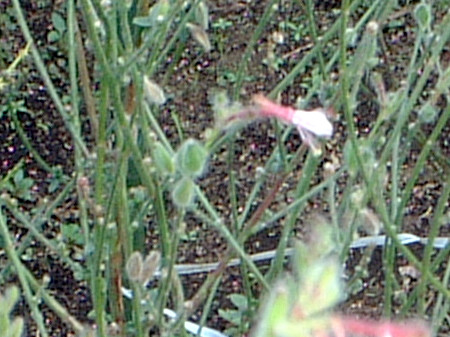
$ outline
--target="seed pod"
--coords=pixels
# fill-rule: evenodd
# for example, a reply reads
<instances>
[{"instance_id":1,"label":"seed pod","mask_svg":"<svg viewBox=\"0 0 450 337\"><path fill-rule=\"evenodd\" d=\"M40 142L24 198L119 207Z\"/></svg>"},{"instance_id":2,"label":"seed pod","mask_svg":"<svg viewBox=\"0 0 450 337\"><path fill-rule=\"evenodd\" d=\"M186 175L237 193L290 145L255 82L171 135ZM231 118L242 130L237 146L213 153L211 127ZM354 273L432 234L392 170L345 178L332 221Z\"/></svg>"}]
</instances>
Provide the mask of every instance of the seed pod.
<instances>
[{"instance_id":1,"label":"seed pod","mask_svg":"<svg viewBox=\"0 0 450 337\"><path fill-rule=\"evenodd\" d=\"M136 251L131 254L126 264L126 269L128 277L131 281L136 282L140 282L141 278L141 275L143 267L143 258L141 253L137 251Z\"/></svg>"},{"instance_id":2,"label":"seed pod","mask_svg":"<svg viewBox=\"0 0 450 337\"><path fill-rule=\"evenodd\" d=\"M205 52L209 52L211 50L211 46L208 35L205 30L201 27L197 25L191 23L187 23L186 26L190 31L193 38L202 46L205 51Z\"/></svg>"},{"instance_id":3,"label":"seed pod","mask_svg":"<svg viewBox=\"0 0 450 337\"><path fill-rule=\"evenodd\" d=\"M144 261L142 271L140 277L140 281L143 286L147 286L146 285L154 275L155 271L156 271L160 264L160 260L161 254L157 251L151 251L146 257Z\"/></svg>"},{"instance_id":4,"label":"seed pod","mask_svg":"<svg viewBox=\"0 0 450 337\"><path fill-rule=\"evenodd\" d=\"M166 98L163 90L161 87L151 80L146 76L144 76L144 94L146 99L151 103L158 105L162 105L166 102Z\"/></svg>"}]
</instances>

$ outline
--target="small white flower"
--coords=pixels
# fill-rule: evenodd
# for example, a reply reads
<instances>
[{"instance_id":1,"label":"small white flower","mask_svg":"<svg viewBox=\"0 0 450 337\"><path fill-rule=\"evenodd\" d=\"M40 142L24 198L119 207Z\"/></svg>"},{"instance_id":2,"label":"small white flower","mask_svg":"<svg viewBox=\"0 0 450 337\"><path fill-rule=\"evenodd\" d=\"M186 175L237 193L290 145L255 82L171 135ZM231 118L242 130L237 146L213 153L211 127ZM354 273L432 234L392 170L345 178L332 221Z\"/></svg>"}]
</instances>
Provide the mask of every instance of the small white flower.
<instances>
[{"instance_id":1,"label":"small white flower","mask_svg":"<svg viewBox=\"0 0 450 337\"><path fill-rule=\"evenodd\" d=\"M316 135L316 136L328 138L331 137L333 131L333 127L331 123L328 119L323 109L319 108L314 110L309 111L301 110L296 110L292 118L292 123L297 126L297 128L305 130L310 132Z\"/></svg>"}]
</instances>

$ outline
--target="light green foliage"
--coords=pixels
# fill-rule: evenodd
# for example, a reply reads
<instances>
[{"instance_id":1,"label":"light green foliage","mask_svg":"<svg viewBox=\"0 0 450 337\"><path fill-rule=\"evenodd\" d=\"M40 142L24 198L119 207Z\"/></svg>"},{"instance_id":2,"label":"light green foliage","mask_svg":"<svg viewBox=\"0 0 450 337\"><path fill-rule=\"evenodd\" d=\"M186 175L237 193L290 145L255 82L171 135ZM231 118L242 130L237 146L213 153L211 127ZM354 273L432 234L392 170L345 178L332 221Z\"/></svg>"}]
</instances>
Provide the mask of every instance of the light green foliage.
<instances>
[{"instance_id":1,"label":"light green foliage","mask_svg":"<svg viewBox=\"0 0 450 337\"><path fill-rule=\"evenodd\" d=\"M55 12L53 12L51 16L51 18L54 30L53 30L47 35L48 42L52 43L57 41L61 39L67 28L66 23L63 17L59 13Z\"/></svg>"},{"instance_id":2,"label":"light green foliage","mask_svg":"<svg viewBox=\"0 0 450 337\"><path fill-rule=\"evenodd\" d=\"M84 239L83 234L81 228L79 224L69 223L61 225L61 232L63 236L63 240L68 243L72 243L78 245L83 245L84 243Z\"/></svg>"},{"instance_id":3,"label":"light green foliage","mask_svg":"<svg viewBox=\"0 0 450 337\"><path fill-rule=\"evenodd\" d=\"M11 311L12 311L19 298L19 291L17 287L14 286L7 289L4 295L0 295L0 326L1 336L6 337L18 337L22 336L24 325L23 319L20 317L16 317L11 322L10 317Z\"/></svg>"},{"instance_id":4,"label":"light green foliage","mask_svg":"<svg viewBox=\"0 0 450 337\"><path fill-rule=\"evenodd\" d=\"M245 321L245 314L249 308L248 302L248 298L244 295L235 293L228 296L228 297L232 303L237 309L219 309L219 316L231 323L235 326L240 327ZM230 334L234 334L234 333L230 330Z\"/></svg>"},{"instance_id":5,"label":"light green foliage","mask_svg":"<svg viewBox=\"0 0 450 337\"><path fill-rule=\"evenodd\" d=\"M155 1L59 1L47 23L52 30L44 40L33 40L35 21L26 22L48 6L49 1L36 1L35 12L20 16L20 1L12 0L0 20L13 34L5 34L4 56L0 61L0 88L3 100L0 109L1 120L20 130L11 117L26 111L37 126L52 118L38 118L33 101L58 112L66 130L63 146L72 150L74 162L61 168L60 174L51 167L47 179L36 181L38 187L50 185L51 195L39 190L42 202L27 207L33 199L31 173L21 163L1 177L1 209L13 218L0 239L18 238L7 257L21 262L39 262L43 247L89 288L92 310L87 314L98 337L110 336L116 322L125 329L118 335L145 337L151 329L165 336L179 336L185 319L201 307L205 321L222 298L216 291L226 268L217 269L185 296L183 282L178 281L178 261L191 256L187 249L211 249L211 236L228 249L222 253L208 252L207 259L221 259L221 267L234 260L241 263L242 293L229 296L235 310L221 310L219 315L238 326L231 335L314 337L349 335L331 328L335 307L348 290L341 282L342 269L348 254L345 244L350 243L361 222L374 220L372 232L382 231L389 237L381 261L387 277L380 282L386 292L381 300L384 314L416 312L431 317L433 326L443 326L448 310L448 282L439 274L449 251L438 252L429 244L419 258L395 239L405 222L403 216L416 205L416 192L428 195L430 185L437 201L431 200L423 217L429 217L431 243L446 223L442 218L448 198L448 161L442 148L448 144L444 127L449 122L448 95L450 76L445 56L450 34L450 15L435 10L449 1L423 2L416 7L388 1L344 0L331 11L318 1L250 1L244 6L239 2L225 8L212 1L159 0ZM276 122L258 121L242 132L236 115L252 115L257 110L250 97L257 92L294 108L324 107L331 112L335 134L324 143L322 162L301 145L289 128ZM23 293L41 336L47 336L47 321L39 318L42 308L50 309L81 337L80 324L36 277L35 270L12 268L9 259L3 277L23 271ZM315 230L307 243L297 244L290 274L281 275L294 235L304 232L297 226L317 204L332 224L312 224ZM399 253L407 263L420 269L421 275L401 302L393 302L400 283L395 267ZM259 268L246 248L260 243L253 239L267 233L277 233L269 239L278 250L268 270ZM0 306L6 313L0 321L0 335L9 330L17 337L24 326L20 318L10 322L11 305ZM189 40L189 26L193 37L207 50L214 47L210 55L203 55ZM132 287L133 300L123 299L118 285L122 278L124 287ZM350 291L368 289L357 274ZM162 316L164 307L178 311L174 322ZM83 192L75 179L86 176L91 183ZM146 287L162 260L161 278ZM213 96L208 106L205 97L216 89L226 90ZM15 228L27 227L29 234L18 236ZM40 128L45 134L52 133L53 123ZM184 227L190 239L181 247ZM76 211L77 223L65 219ZM434 299L432 311L428 301L431 290ZM139 252L150 249L158 249L146 256ZM17 36L18 24L25 37ZM263 302L255 290L266 295ZM56 134L64 127L59 122ZM410 19L413 14L419 28Z\"/></svg>"},{"instance_id":6,"label":"light green foliage","mask_svg":"<svg viewBox=\"0 0 450 337\"><path fill-rule=\"evenodd\" d=\"M14 197L30 201L35 199L35 197L32 193L31 188L34 184L34 180L30 177L26 177L23 168L19 168L15 173L9 181L5 181L2 187L4 188Z\"/></svg>"},{"instance_id":7,"label":"light green foliage","mask_svg":"<svg viewBox=\"0 0 450 337\"><path fill-rule=\"evenodd\" d=\"M373 149L367 141L361 141L359 145L359 150L361 154L362 164L364 168L369 176L373 171L377 165L375 154ZM347 141L344 147L344 159L348 169L350 175L355 176L359 173L359 164L357 158L356 153L352 146L351 142Z\"/></svg>"},{"instance_id":8,"label":"light green foliage","mask_svg":"<svg viewBox=\"0 0 450 337\"><path fill-rule=\"evenodd\" d=\"M133 24L137 26L145 28L154 27L162 23L166 20L169 13L171 9L170 0L160 0L154 4L150 9L148 15L146 16L137 17L133 18Z\"/></svg>"},{"instance_id":9,"label":"light green foliage","mask_svg":"<svg viewBox=\"0 0 450 337\"><path fill-rule=\"evenodd\" d=\"M292 336L319 336L319 331L324 333L331 327L330 310L342 299L343 285L340 280L341 268L335 253L334 235L329 225L316 223L309 244L298 243L292 261L294 270L292 274L280 279L271 290L263 306L253 337Z\"/></svg>"},{"instance_id":10,"label":"light green foliage","mask_svg":"<svg viewBox=\"0 0 450 337\"><path fill-rule=\"evenodd\" d=\"M220 16L217 20L212 23L212 27L215 29L221 30L223 31L233 26L233 23L221 17Z\"/></svg>"}]
</instances>

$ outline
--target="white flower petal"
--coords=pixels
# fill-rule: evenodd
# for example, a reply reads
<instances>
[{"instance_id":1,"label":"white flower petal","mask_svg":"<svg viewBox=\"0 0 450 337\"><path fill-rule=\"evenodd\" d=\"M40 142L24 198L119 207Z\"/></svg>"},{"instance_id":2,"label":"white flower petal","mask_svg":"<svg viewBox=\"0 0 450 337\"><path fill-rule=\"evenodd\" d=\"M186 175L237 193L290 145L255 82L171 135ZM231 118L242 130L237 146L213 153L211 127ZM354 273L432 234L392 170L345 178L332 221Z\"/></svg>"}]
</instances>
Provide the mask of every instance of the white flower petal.
<instances>
[{"instance_id":1,"label":"white flower petal","mask_svg":"<svg viewBox=\"0 0 450 337\"><path fill-rule=\"evenodd\" d=\"M317 139L312 133L307 130L300 127L297 127L303 142L309 147L314 155L315 156L319 156L322 154L322 150L318 140Z\"/></svg>"},{"instance_id":2,"label":"white flower petal","mask_svg":"<svg viewBox=\"0 0 450 337\"><path fill-rule=\"evenodd\" d=\"M292 123L298 127L306 130L320 137L331 137L333 131L333 127L331 123L327 118L324 110L319 108L314 110L309 111L301 110L296 110L292 118Z\"/></svg>"}]
</instances>

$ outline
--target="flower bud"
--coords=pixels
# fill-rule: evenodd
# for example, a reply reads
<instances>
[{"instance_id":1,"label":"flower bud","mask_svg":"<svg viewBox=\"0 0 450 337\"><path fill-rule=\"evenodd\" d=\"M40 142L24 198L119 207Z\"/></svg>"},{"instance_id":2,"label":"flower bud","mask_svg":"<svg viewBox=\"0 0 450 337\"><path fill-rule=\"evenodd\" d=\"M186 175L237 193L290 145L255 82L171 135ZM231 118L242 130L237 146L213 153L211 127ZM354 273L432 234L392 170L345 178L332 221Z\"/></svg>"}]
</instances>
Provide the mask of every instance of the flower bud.
<instances>
[{"instance_id":1,"label":"flower bud","mask_svg":"<svg viewBox=\"0 0 450 337\"><path fill-rule=\"evenodd\" d=\"M172 195L173 200L176 205L181 208L185 208L189 206L192 202L194 194L194 190L195 186L194 182L188 177L183 177L175 184Z\"/></svg>"},{"instance_id":2,"label":"flower bud","mask_svg":"<svg viewBox=\"0 0 450 337\"><path fill-rule=\"evenodd\" d=\"M139 282L143 267L143 258L141 253L137 251L136 251L131 254L126 264L126 269L128 277L131 281L135 282Z\"/></svg>"},{"instance_id":3,"label":"flower bud","mask_svg":"<svg viewBox=\"0 0 450 337\"><path fill-rule=\"evenodd\" d=\"M185 24L190 31L193 38L202 46L205 51L205 52L209 52L211 50L211 46L208 35L205 30L201 27L197 25L189 23Z\"/></svg>"},{"instance_id":4,"label":"flower bud","mask_svg":"<svg viewBox=\"0 0 450 337\"><path fill-rule=\"evenodd\" d=\"M173 158L169 153L165 147L159 142L157 142L154 149L153 150L153 157L154 163L158 171L163 175L170 175L174 173L175 172L175 168Z\"/></svg>"},{"instance_id":5,"label":"flower bud","mask_svg":"<svg viewBox=\"0 0 450 337\"><path fill-rule=\"evenodd\" d=\"M193 177L197 177L202 174L207 160L208 152L202 144L196 140L192 139L188 139L180 147L177 152L177 168L185 175Z\"/></svg>"},{"instance_id":6,"label":"flower bud","mask_svg":"<svg viewBox=\"0 0 450 337\"><path fill-rule=\"evenodd\" d=\"M166 102L166 98L163 90L161 87L151 80L146 76L144 76L144 94L149 103L152 103L158 105L162 105Z\"/></svg>"},{"instance_id":7,"label":"flower bud","mask_svg":"<svg viewBox=\"0 0 450 337\"><path fill-rule=\"evenodd\" d=\"M159 252L157 251L151 251L146 257L144 261L143 266L140 277L140 281L143 286L145 286L150 280L154 275L155 271L156 271L160 264L160 260L161 256Z\"/></svg>"}]
</instances>

